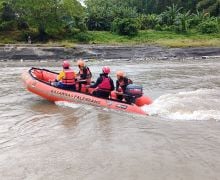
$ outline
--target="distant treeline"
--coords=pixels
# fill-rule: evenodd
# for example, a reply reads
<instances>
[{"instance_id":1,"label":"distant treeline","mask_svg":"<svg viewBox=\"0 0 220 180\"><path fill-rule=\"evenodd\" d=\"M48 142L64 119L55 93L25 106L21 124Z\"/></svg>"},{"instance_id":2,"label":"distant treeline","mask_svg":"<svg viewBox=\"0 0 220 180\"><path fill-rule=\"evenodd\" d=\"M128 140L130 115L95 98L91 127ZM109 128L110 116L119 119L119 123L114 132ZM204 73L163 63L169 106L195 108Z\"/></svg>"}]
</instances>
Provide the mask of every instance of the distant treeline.
<instances>
[{"instance_id":1,"label":"distant treeline","mask_svg":"<svg viewBox=\"0 0 220 180\"><path fill-rule=\"evenodd\" d=\"M76 39L79 41L89 41L88 30L109 31L122 35L135 36L139 30L143 30L152 29L160 31L174 31L180 33L186 33L190 31L194 31L204 33L218 33L220 25L220 0L85 0L85 8L76 0L0 0L0 32L22 32L19 40L25 40L30 35L35 41L46 41L50 39L66 39L64 38Z\"/></svg>"}]
</instances>

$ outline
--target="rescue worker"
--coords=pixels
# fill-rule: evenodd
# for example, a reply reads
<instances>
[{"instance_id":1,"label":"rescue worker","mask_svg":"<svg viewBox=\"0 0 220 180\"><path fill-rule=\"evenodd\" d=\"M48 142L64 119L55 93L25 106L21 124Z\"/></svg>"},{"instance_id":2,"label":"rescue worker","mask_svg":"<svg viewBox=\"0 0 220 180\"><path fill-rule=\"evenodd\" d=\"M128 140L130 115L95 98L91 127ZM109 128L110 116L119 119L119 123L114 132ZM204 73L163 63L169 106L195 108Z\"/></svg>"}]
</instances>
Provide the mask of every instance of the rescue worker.
<instances>
[{"instance_id":1,"label":"rescue worker","mask_svg":"<svg viewBox=\"0 0 220 180\"><path fill-rule=\"evenodd\" d=\"M93 88L97 88L93 91L93 95L97 97L108 98L109 98L110 94L110 92L114 90L114 83L110 76L107 75L110 73L110 68L108 66L104 66L102 69L103 73L101 74L100 75L100 76L96 81L94 85L91 85L88 87Z\"/></svg>"},{"instance_id":2,"label":"rescue worker","mask_svg":"<svg viewBox=\"0 0 220 180\"><path fill-rule=\"evenodd\" d=\"M79 68L79 73L78 71L77 75L78 91L81 91L82 84L89 85L91 82L92 73L91 72L89 68L89 67L86 66L84 61L81 59L80 58L77 62L77 64Z\"/></svg>"},{"instance_id":3,"label":"rescue worker","mask_svg":"<svg viewBox=\"0 0 220 180\"><path fill-rule=\"evenodd\" d=\"M124 96L126 96L126 88L128 85L133 83L132 80L131 80L126 77L124 72L122 71L117 71L116 74L117 78L116 85L116 89L117 99L119 100L123 100Z\"/></svg>"},{"instance_id":4,"label":"rescue worker","mask_svg":"<svg viewBox=\"0 0 220 180\"><path fill-rule=\"evenodd\" d=\"M57 87L68 90L75 90L75 73L70 67L70 65L68 61L66 60L64 60L62 64L63 69L58 75L55 81L57 83L53 84Z\"/></svg>"}]
</instances>

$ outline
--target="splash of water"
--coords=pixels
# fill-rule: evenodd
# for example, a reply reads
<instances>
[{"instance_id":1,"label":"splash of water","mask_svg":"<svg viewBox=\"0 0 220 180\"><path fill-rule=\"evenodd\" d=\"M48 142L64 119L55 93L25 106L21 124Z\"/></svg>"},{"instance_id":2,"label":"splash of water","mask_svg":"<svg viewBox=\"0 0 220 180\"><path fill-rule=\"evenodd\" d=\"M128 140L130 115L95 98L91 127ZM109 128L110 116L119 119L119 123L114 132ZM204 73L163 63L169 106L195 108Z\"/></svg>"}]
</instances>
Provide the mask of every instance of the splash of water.
<instances>
[{"instance_id":1,"label":"splash of water","mask_svg":"<svg viewBox=\"0 0 220 180\"><path fill-rule=\"evenodd\" d=\"M85 110L90 111L92 110L93 106L88 105L84 104L77 104L73 102L61 101L56 101L55 104L62 107L66 107L74 109L81 109Z\"/></svg>"},{"instance_id":2,"label":"splash of water","mask_svg":"<svg viewBox=\"0 0 220 180\"><path fill-rule=\"evenodd\" d=\"M75 109L80 108L82 105L81 104L77 104L69 102L63 101L56 101L55 104L62 107L69 107Z\"/></svg>"},{"instance_id":3,"label":"splash of water","mask_svg":"<svg viewBox=\"0 0 220 180\"><path fill-rule=\"evenodd\" d=\"M197 89L199 90L185 92L181 92L174 94L166 94L161 96L154 101L152 105L148 106L144 106L143 109L144 110L150 114L148 115L158 115L158 116L174 120L220 120L220 90L218 89Z\"/></svg>"}]
</instances>

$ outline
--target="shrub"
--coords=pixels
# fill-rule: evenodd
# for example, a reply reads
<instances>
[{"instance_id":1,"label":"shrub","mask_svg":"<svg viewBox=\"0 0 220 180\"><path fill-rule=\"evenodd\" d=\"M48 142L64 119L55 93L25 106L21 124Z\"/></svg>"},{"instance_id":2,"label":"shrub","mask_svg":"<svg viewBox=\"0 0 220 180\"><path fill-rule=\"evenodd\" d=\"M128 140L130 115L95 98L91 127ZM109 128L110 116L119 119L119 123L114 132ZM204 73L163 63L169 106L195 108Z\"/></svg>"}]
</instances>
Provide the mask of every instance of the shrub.
<instances>
[{"instance_id":1,"label":"shrub","mask_svg":"<svg viewBox=\"0 0 220 180\"><path fill-rule=\"evenodd\" d=\"M183 33L187 33L188 30L190 25L191 17L190 11L189 11L185 13L179 13L177 17L176 16L176 21L174 25L175 25L175 31L178 32Z\"/></svg>"},{"instance_id":2,"label":"shrub","mask_svg":"<svg viewBox=\"0 0 220 180\"><path fill-rule=\"evenodd\" d=\"M86 32L88 30L86 25L85 22L81 21L79 22L78 22L77 26L80 30L82 32Z\"/></svg>"},{"instance_id":3,"label":"shrub","mask_svg":"<svg viewBox=\"0 0 220 180\"><path fill-rule=\"evenodd\" d=\"M18 21L18 25L17 25L19 30L23 30L24 29L25 30L29 28L29 26L27 22L23 21Z\"/></svg>"},{"instance_id":4,"label":"shrub","mask_svg":"<svg viewBox=\"0 0 220 180\"><path fill-rule=\"evenodd\" d=\"M75 40L76 39L80 42L88 42L92 40L92 38L88 33L84 32L80 32L74 35Z\"/></svg>"},{"instance_id":5,"label":"shrub","mask_svg":"<svg viewBox=\"0 0 220 180\"><path fill-rule=\"evenodd\" d=\"M204 21L206 22L201 22L203 23L199 24L198 30L202 33L210 34L211 33L215 33L219 32L218 25L217 21Z\"/></svg>"},{"instance_id":6,"label":"shrub","mask_svg":"<svg viewBox=\"0 0 220 180\"><path fill-rule=\"evenodd\" d=\"M139 17L138 19L140 28L140 29L144 30L142 29L154 29L157 24L158 24L159 20L157 15L153 14L151 14L144 16L144 15Z\"/></svg>"},{"instance_id":7,"label":"shrub","mask_svg":"<svg viewBox=\"0 0 220 180\"><path fill-rule=\"evenodd\" d=\"M127 18L121 19L117 18L119 19L115 19L112 24L112 29L111 27L112 32L114 32L120 35L134 36L138 34L138 26L136 21L134 20L136 19L131 18Z\"/></svg>"},{"instance_id":8,"label":"shrub","mask_svg":"<svg viewBox=\"0 0 220 180\"><path fill-rule=\"evenodd\" d=\"M164 12L160 14L160 23L163 25L167 25L169 26L174 24L176 20L176 18L179 14L182 9L182 7L179 8L177 5L173 4L171 5L173 6L168 6L166 10L165 12L164 10Z\"/></svg>"},{"instance_id":9,"label":"shrub","mask_svg":"<svg viewBox=\"0 0 220 180\"><path fill-rule=\"evenodd\" d=\"M165 25L163 26L162 27L162 31L174 31L175 30L175 26L174 25L170 26Z\"/></svg>"},{"instance_id":10,"label":"shrub","mask_svg":"<svg viewBox=\"0 0 220 180\"><path fill-rule=\"evenodd\" d=\"M206 22L211 21L215 21L219 18L212 16L211 17L209 13L205 13L204 11L201 12L197 10L196 14L192 14L191 19L189 23L190 24L190 28L194 28L196 27L203 22L208 21Z\"/></svg>"},{"instance_id":11,"label":"shrub","mask_svg":"<svg viewBox=\"0 0 220 180\"><path fill-rule=\"evenodd\" d=\"M97 17L93 19L92 18L87 20L86 24L88 28L88 30L93 30L104 31L102 30L107 31L111 30L110 29L111 23L108 19L109 18L101 17Z\"/></svg>"},{"instance_id":12,"label":"shrub","mask_svg":"<svg viewBox=\"0 0 220 180\"><path fill-rule=\"evenodd\" d=\"M3 21L0 25L0 31L11 31L17 28L15 27L17 26L15 21Z\"/></svg>"},{"instance_id":13,"label":"shrub","mask_svg":"<svg viewBox=\"0 0 220 180\"><path fill-rule=\"evenodd\" d=\"M38 37L38 32L33 30L23 30L22 29L21 34L18 38L17 40L19 41L23 41L27 42L28 38L28 36L30 36L33 43L34 40L35 42L37 35Z\"/></svg>"},{"instance_id":14,"label":"shrub","mask_svg":"<svg viewBox=\"0 0 220 180\"><path fill-rule=\"evenodd\" d=\"M70 32L69 33L73 35L75 35L81 32L80 29L74 28L70 29Z\"/></svg>"},{"instance_id":15,"label":"shrub","mask_svg":"<svg viewBox=\"0 0 220 180\"><path fill-rule=\"evenodd\" d=\"M220 17L217 17L217 22L220 29Z\"/></svg>"},{"instance_id":16,"label":"shrub","mask_svg":"<svg viewBox=\"0 0 220 180\"><path fill-rule=\"evenodd\" d=\"M158 31L162 31L162 28L160 24L157 24L154 29Z\"/></svg>"}]
</instances>

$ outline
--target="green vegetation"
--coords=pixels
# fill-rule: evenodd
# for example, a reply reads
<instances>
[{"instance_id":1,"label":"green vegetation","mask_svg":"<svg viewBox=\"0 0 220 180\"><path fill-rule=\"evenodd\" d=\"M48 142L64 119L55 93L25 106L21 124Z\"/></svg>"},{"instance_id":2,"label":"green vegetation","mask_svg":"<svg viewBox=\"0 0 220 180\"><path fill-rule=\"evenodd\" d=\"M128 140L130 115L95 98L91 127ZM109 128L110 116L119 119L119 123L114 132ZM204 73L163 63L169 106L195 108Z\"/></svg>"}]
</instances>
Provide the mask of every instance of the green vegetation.
<instances>
[{"instance_id":1,"label":"green vegetation","mask_svg":"<svg viewBox=\"0 0 220 180\"><path fill-rule=\"evenodd\" d=\"M116 0L85 0L86 7L84 7L76 0L40 0L36 1L30 0L0 0L0 43L26 43L29 35L34 43L45 43L49 44L54 43L62 44L66 46L71 46L75 43L112 44L131 44L153 44L173 47L206 46L220 46L220 0L127 0L120 1Z\"/></svg>"},{"instance_id":2,"label":"green vegetation","mask_svg":"<svg viewBox=\"0 0 220 180\"><path fill-rule=\"evenodd\" d=\"M124 36L119 36L119 35L104 31L97 31L89 32L90 36L91 34L91 39L90 43L97 44L101 44L122 45L132 45L149 44L166 46L171 47L186 47L207 46L219 46L220 48L220 34L215 34L207 35L196 33L180 34L174 33L176 32L163 31L147 30L149 31L144 30L146 31L140 31L138 35L134 37Z\"/></svg>"},{"instance_id":3,"label":"green vegetation","mask_svg":"<svg viewBox=\"0 0 220 180\"><path fill-rule=\"evenodd\" d=\"M143 45L145 44L152 45L150 44L170 47L184 47L213 46L220 47L220 34L201 34L192 32L187 34L179 34L174 32L166 31L143 30L138 33L138 35L133 37L116 35L117 34L105 31L88 31L85 36L83 33L82 36L87 41L83 40L83 41L90 44L97 44L120 45ZM77 40L75 37L59 40L55 39L47 41L47 45L50 46L56 45L58 44L67 47L73 47L77 43L81 43L82 39ZM9 34L4 34L0 33L1 44L16 43L20 43L19 37L21 36L21 32L13 32Z\"/></svg>"}]
</instances>

